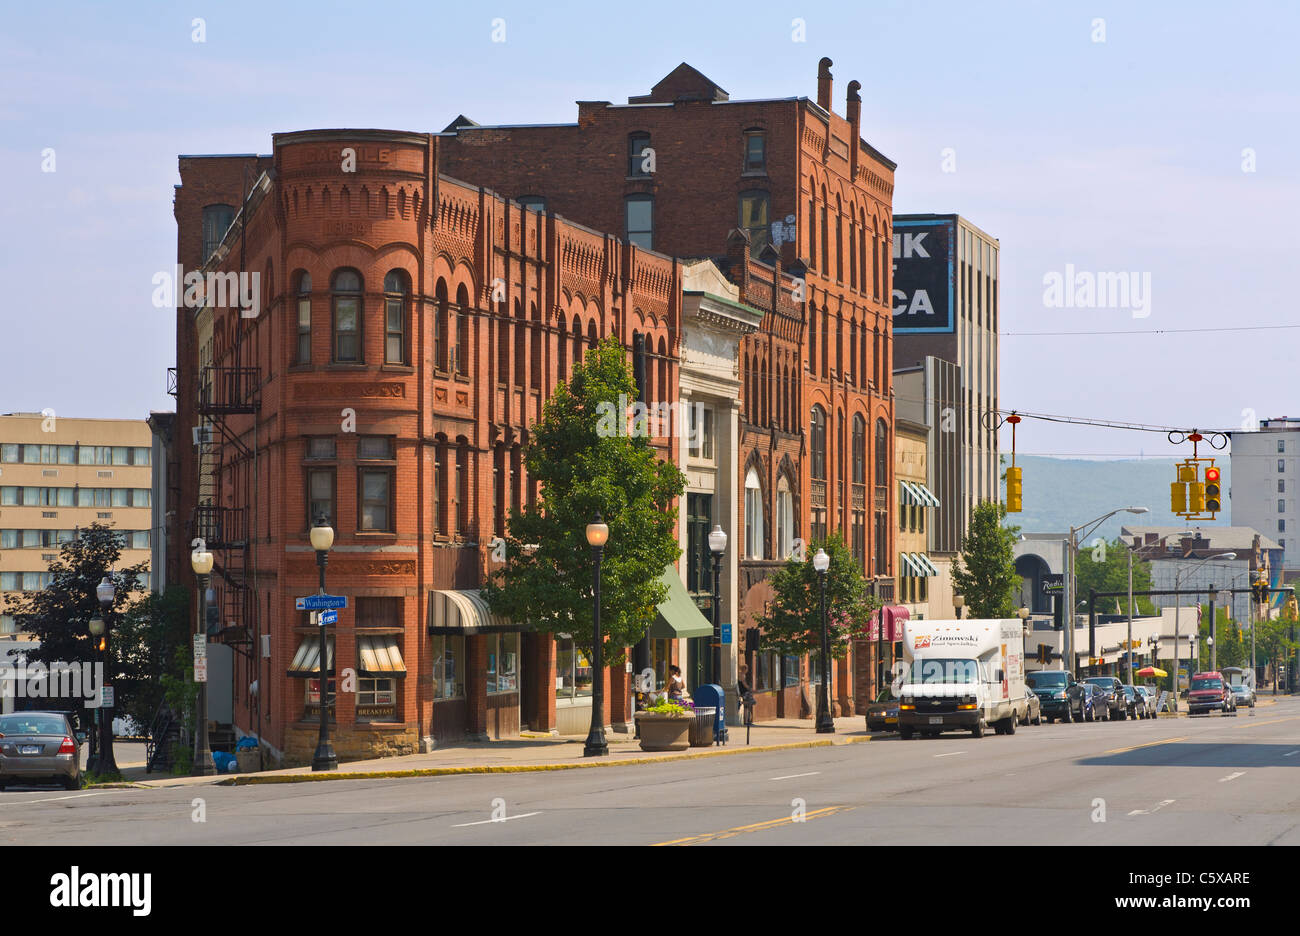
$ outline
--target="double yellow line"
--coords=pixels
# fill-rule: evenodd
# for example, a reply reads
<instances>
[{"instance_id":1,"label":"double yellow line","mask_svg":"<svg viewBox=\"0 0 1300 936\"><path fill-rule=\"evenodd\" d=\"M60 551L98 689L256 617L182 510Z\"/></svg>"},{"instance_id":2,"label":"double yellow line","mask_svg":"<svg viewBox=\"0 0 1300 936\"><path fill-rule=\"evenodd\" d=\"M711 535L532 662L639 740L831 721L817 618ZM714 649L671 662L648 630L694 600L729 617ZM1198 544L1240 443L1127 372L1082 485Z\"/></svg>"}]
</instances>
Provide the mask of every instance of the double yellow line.
<instances>
[{"instance_id":1,"label":"double yellow line","mask_svg":"<svg viewBox=\"0 0 1300 936\"><path fill-rule=\"evenodd\" d=\"M783 826L825 817L841 812L858 808L857 806L842 805L823 808L807 812L798 817L794 816L781 818L715 832L702 834L664 842L654 843L655 846L687 846L705 843L738 836L742 834L767 830Z\"/></svg>"}]
</instances>

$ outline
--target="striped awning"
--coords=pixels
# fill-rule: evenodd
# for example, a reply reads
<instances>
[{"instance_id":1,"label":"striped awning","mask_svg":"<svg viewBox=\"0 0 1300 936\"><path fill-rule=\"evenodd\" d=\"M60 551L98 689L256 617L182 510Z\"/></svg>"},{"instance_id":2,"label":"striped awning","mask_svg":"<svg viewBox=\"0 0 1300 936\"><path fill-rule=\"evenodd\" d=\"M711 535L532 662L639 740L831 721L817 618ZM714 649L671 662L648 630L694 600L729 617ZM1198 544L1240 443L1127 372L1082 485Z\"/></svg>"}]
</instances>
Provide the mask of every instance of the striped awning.
<instances>
[{"instance_id":1,"label":"striped awning","mask_svg":"<svg viewBox=\"0 0 1300 936\"><path fill-rule=\"evenodd\" d=\"M519 627L506 618L492 613L478 590L431 590L429 594L428 621L428 633L435 635L470 635L484 633L497 633L520 631Z\"/></svg>"},{"instance_id":2,"label":"striped awning","mask_svg":"<svg viewBox=\"0 0 1300 936\"><path fill-rule=\"evenodd\" d=\"M917 567L912 558L914 554L904 552L899 554L904 576L915 577L923 575L921 570Z\"/></svg>"},{"instance_id":3,"label":"striped awning","mask_svg":"<svg viewBox=\"0 0 1300 936\"><path fill-rule=\"evenodd\" d=\"M358 636L358 674L367 678L405 676L406 668L398 646L399 635Z\"/></svg>"},{"instance_id":4,"label":"striped awning","mask_svg":"<svg viewBox=\"0 0 1300 936\"><path fill-rule=\"evenodd\" d=\"M928 576L935 576L940 574L938 569L931 561L925 553L915 553L914 558L924 570L923 575Z\"/></svg>"},{"instance_id":5,"label":"striped awning","mask_svg":"<svg viewBox=\"0 0 1300 936\"><path fill-rule=\"evenodd\" d=\"M923 483L906 481L901 479L899 481L902 491L900 501L901 505L909 505L925 507L937 507L941 506L938 498Z\"/></svg>"},{"instance_id":6,"label":"striped awning","mask_svg":"<svg viewBox=\"0 0 1300 936\"><path fill-rule=\"evenodd\" d=\"M317 634L303 638L287 671L288 677L309 678L318 678L320 673L319 663L320 639ZM327 671L329 676L335 676L335 637L329 636L326 641L327 659Z\"/></svg>"},{"instance_id":7,"label":"striped awning","mask_svg":"<svg viewBox=\"0 0 1300 936\"><path fill-rule=\"evenodd\" d=\"M900 553L900 557L906 575L918 577L928 577L938 575L939 571L924 553Z\"/></svg>"}]
</instances>

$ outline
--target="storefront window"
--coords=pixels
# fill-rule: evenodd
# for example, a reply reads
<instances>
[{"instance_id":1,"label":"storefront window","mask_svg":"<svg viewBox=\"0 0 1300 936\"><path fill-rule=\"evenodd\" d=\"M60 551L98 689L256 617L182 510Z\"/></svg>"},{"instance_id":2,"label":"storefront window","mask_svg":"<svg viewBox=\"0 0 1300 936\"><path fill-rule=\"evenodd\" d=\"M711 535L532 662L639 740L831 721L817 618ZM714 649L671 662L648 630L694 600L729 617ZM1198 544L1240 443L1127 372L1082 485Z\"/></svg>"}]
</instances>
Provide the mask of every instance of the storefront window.
<instances>
[{"instance_id":1,"label":"storefront window","mask_svg":"<svg viewBox=\"0 0 1300 936\"><path fill-rule=\"evenodd\" d=\"M464 673L464 663L465 657L464 638L457 636L434 636L433 641L433 699L438 700L460 698L465 696Z\"/></svg>"},{"instance_id":2,"label":"storefront window","mask_svg":"<svg viewBox=\"0 0 1300 936\"><path fill-rule=\"evenodd\" d=\"M575 647L574 640L567 638L556 638L556 701L572 701L590 697L592 689L592 669L590 661L582 649Z\"/></svg>"},{"instance_id":3,"label":"storefront window","mask_svg":"<svg viewBox=\"0 0 1300 936\"><path fill-rule=\"evenodd\" d=\"M655 691L661 690L667 685L668 673L668 668L671 663L672 641L665 639L653 639L649 641L650 649L651 667L655 674Z\"/></svg>"},{"instance_id":4,"label":"storefront window","mask_svg":"<svg viewBox=\"0 0 1300 936\"><path fill-rule=\"evenodd\" d=\"M320 682L319 678L305 680L305 706L304 721L319 721L320 697ZM330 714L330 723L336 722L336 683L335 679L329 679L328 703Z\"/></svg>"},{"instance_id":5,"label":"storefront window","mask_svg":"<svg viewBox=\"0 0 1300 936\"><path fill-rule=\"evenodd\" d=\"M518 692L518 650L520 635L514 633L487 636L487 693Z\"/></svg>"},{"instance_id":6,"label":"storefront window","mask_svg":"<svg viewBox=\"0 0 1300 936\"><path fill-rule=\"evenodd\" d=\"M358 722L378 721L383 722L396 721L396 680L392 678L359 678L358 686L356 716Z\"/></svg>"},{"instance_id":7,"label":"storefront window","mask_svg":"<svg viewBox=\"0 0 1300 936\"><path fill-rule=\"evenodd\" d=\"M783 658L783 681L784 687L789 687L798 686L800 675L800 658L797 656L787 656Z\"/></svg>"}]
</instances>

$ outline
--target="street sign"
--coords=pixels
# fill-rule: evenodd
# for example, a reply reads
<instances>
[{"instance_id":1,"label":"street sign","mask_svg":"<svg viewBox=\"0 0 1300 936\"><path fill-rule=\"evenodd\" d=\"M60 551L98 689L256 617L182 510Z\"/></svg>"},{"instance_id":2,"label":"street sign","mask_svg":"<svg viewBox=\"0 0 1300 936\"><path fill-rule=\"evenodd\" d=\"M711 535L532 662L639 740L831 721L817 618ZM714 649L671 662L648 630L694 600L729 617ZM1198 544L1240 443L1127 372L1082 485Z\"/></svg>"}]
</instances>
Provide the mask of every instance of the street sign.
<instances>
[{"instance_id":1,"label":"street sign","mask_svg":"<svg viewBox=\"0 0 1300 936\"><path fill-rule=\"evenodd\" d=\"M318 626L324 626L337 623L338 618L337 611L331 610L319 612L318 622Z\"/></svg>"},{"instance_id":2,"label":"street sign","mask_svg":"<svg viewBox=\"0 0 1300 936\"><path fill-rule=\"evenodd\" d=\"M207 663L206 659L197 659L194 665L194 682L205 683L207 680Z\"/></svg>"},{"instance_id":3,"label":"street sign","mask_svg":"<svg viewBox=\"0 0 1300 936\"><path fill-rule=\"evenodd\" d=\"M110 685L106 685L101 688L101 696L100 703L102 707L114 707L114 687Z\"/></svg>"},{"instance_id":4,"label":"street sign","mask_svg":"<svg viewBox=\"0 0 1300 936\"><path fill-rule=\"evenodd\" d=\"M206 660L206 634L200 633L193 635L193 657L195 661Z\"/></svg>"},{"instance_id":5,"label":"street sign","mask_svg":"<svg viewBox=\"0 0 1300 936\"><path fill-rule=\"evenodd\" d=\"M732 643L732 624L728 622L721 623L721 644L728 645Z\"/></svg>"},{"instance_id":6,"label":"street sign","mask_svg":"<svg viewBox=\"0 0 1300 936\"><path fill-rule=\"evenodd\" d=\"M301 611L317 611L346 608L348 607L347 596L317 595L312 596L301 597L295 598L295 609Z\"/></svg>"}]
</instances>

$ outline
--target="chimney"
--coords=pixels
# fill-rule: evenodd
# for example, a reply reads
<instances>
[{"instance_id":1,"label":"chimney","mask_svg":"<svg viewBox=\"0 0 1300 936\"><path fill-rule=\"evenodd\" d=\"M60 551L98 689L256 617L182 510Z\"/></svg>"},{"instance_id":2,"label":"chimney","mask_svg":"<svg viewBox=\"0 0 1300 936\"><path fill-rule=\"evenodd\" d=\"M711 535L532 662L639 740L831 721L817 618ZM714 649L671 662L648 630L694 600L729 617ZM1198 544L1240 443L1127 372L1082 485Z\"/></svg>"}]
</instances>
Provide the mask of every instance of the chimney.
<instances>
[{"instance_id":1,"label":"chimney","mask_svg":"<svg viewBox=\"0 0 1300 936\"><path fill-rule=\"evenodd\" d=\"M824 57L819 61L818 82L818 91L817 102L819 106L828 112L832 110L832 75L830 69L834 62L828 57Z\"/></svg>"},{"instance_id":2,"label":"chimney","mask_svg":"<svg viewBox=\"0 0 1300 936\"><path fill-rule=\"evenodd\" d=\"M729 233L726 244L727 256L729 263L729 278L739 289L741 302L746 302L749 291L749 268L751 241L746 230L735 228Z\"/></svg>"},{"instance_id":3,"label":"chimney","mask_svg":"<svg viewBox=\"0 0 1300 936\"><path fill-rule=\"evenodd\" d=\"M859 93L861 85L858 81L854 80L848 84L846 106L846 115L849 122L851 135L850 144L850 180L853 181L857 178L859 155L861 99Z\"/></svg>"}]
</instances>

